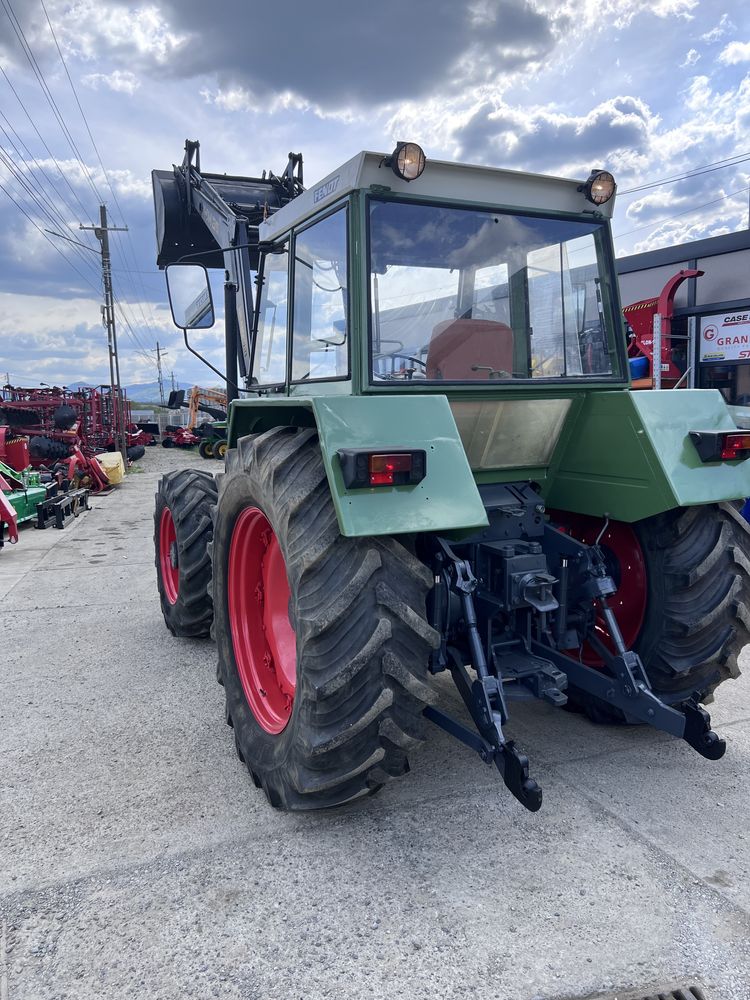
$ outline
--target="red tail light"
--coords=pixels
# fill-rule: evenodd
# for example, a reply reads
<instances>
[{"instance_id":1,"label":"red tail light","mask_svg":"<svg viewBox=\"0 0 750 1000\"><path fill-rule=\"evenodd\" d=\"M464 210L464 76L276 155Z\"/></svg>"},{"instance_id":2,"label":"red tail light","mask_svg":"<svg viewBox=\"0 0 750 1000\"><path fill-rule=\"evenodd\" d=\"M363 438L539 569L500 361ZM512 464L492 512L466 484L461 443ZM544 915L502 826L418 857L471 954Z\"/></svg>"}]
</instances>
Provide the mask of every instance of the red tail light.
<instances>
[{"instance_id":1,"label":"red tail light","mask_svg":"<svg viewBox=\"0 0 750 1000\"><path fill-rule=\"evenodd\" d=\"M750 457L750 431L691 431L690 436L702 461L709 462L740 460Z\"/></svg>"},{"instance_id":2,"label":"red tail light","mask_svg":"<svg viewBox=\"0 0 750 1000\"><path fill-rule=\"evenodd\" d=\"M729 460L739 458L743 458L750 449L750 433L730 433L725 436L721 453L721 460Z\"/></svg>"},{"instance_id":3,"label":"red tail light","mask_svg":"<svg viewBox=\"0 0 750 1000\"><path fill-rule=\"evenodd\" d=\"M369 478L371 486L384 485L394 485L396 475L400 473L410 476L412 468L412 453L395 453L393 454L373 454L369 456Z\"/></svg>"},{"instance_id":4,"label":"red tail light","mask_svg":"<svg viewBox=\"0 0 750 1000\"><path fill-rule=\"evenodd\" d=\"M426 475L426 452L420 449L409 450L374 451L367 449L340 449L338 453L345 486L356 489L381 486L395 486L414 485L422 481Z\"/></svg>"}]
</instances>

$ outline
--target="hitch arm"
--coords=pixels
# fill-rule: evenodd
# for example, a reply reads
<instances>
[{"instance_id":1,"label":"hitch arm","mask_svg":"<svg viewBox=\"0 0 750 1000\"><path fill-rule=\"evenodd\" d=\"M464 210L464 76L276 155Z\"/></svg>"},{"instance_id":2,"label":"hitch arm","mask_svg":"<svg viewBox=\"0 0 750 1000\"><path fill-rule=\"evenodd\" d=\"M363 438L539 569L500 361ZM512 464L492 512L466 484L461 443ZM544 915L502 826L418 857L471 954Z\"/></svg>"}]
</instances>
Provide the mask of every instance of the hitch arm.
<instances>
[{"instance_id":1,"label":"hitch arm","mask_svg":"<svg viewBox=\"0 0 750 1000\"><path fill-rule=\"evenodd\" d=\"M700 693L696 692L679 710L664 703L637 674L643 670L640 658L632 651L614 655L593 636L587 639L602 657L614 676L607 675L539 642L531 641L532 650L552 660L568 677L570 684L594 696L644 723L683 739L701 755L709 760L718 760L725 754L726 743L711 730L710 715L699 705Z\"/></svg>"},{"instance_id":2,"label":"hitch arm","mask_svg":"<svg viewBox=\"0 0 750 1000\"><path fill-rule=\"evenodd\" d=\"M528 777L529 759L517 750L513 741L506 740L502 729L508 717L503 691L502 679L490 672L479 632L473 596L477 583L469 562L458 558L444 539L437 539L441 550L435 555L439 570L445 565L447 572L444 585L459 596L472 664L478 678L472 682L456 650L447 648L447 665L466 707L478 730L478 735L445 713L430 707L424 712L428 719L478 752L486 763L495 763L509 791L530 811L539 810L542 800L542 790L534 780Z\"/></svg>"}]
</instances>

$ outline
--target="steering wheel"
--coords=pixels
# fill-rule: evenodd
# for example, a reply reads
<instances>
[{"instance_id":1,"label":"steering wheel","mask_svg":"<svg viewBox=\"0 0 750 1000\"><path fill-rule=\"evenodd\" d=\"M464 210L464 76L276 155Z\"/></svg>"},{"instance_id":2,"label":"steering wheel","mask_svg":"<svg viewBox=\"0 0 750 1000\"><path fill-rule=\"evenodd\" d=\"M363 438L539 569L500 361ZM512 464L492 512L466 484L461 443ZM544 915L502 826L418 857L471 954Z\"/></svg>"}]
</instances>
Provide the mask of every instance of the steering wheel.
<instances>
[{"instance_id":1,"label":"steering wheel","mask_svg":"<svg viewBox=\"0 0 750 1000\"><path fill-rule=\"evenodd\" d=\"M378 377L386 380L407 379L412 379L416 371L419 371L426 376L426 365L425 361L407 354L396 352L396 353L381 355L381 359L387 359L391 362L401 361L410 364L408 368L404 366L399 370L393 370L390 372L379 373Z\"/></svg>"},{"instance_id":2,"label":"steering wheel","mask_svg":"<svg viewBox=\"0 0 750 1000\"><path fill-rule=\"evenodd\" d=\"M498 379L510 379L513 377L511 372L503 369L495 369L491 366L478 364L475 364L470 367L473 372L487 371L489 380Z\"/></svg>"}]
</instances>

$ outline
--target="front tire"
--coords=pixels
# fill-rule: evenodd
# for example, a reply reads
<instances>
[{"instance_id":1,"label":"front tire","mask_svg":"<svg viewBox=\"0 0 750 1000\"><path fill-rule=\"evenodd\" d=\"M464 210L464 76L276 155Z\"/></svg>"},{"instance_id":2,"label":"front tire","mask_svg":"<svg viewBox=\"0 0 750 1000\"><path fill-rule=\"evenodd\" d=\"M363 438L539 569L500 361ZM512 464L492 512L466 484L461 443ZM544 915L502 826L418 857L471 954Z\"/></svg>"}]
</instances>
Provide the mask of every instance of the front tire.
<instances>
[{"instance_id":1,"label":"front tire","mask_svg":"<svg viewBox=\"0 0 750 1000\"><path fill-rule=\"evenodd\" d=\"M233 726L237 752L273 806L293 810L334 807L377 790L391 777L408 771L407 753L423 742L423 707L436 699L427 681L427 657L439 638L426 621L425 600L432 583L431 572L395 539L341 537L315 432L310 429L277 428L257 436L243 438L227 457L227 473L221 476L213 542L213 592L220 678L225 688L227 721Z\"/></svg>"},{"instance_id":2,"label":"front tire","mask_svg":"<svg viewBox=\"0 0 750 1000\"><path fill-rule=\"evenodd\" d=\"M181 637L200 637L209 635L213 618L213 609L210 590L211 568L208 548L212 535L212 517L217 495L216 481L208 472L185 469L164 475L159 481L155 506L155 558L158 588L162 612L167 627L173 635Z\"/></svg>"}]
</instances>

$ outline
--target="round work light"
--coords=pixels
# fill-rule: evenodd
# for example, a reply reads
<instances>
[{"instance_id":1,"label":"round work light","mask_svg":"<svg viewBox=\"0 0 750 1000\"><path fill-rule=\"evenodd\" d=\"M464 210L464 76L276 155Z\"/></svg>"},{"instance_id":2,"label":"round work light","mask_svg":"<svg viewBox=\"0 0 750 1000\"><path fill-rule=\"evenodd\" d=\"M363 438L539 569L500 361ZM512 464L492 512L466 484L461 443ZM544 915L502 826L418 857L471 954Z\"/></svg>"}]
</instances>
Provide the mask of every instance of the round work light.
<instances>
[{"instance_id":1,"label":"round work light","mask_svg":"<svg viewBox=\"0 0 750 1000\"><path fill-rule=\"evenodd\" d=\"M398 177L408 182L417 179L425 169L426 160L424 152L418 144L411 142L398 142L392 154L386 158L386 163Z\"/></svg>"},{"instance_id":2,"label":"round work light","mask_svg":"<svg viewBox=\"0 0 750 1000\"><path fill-rule=\"evenodd\" d=\"M616 188L616 184L614 178L610 172L598 170L592 170L591 174L584 185L580 188L584 193L586 199L598 206L603 205L611 199L615 192Z\"/></svg>"}]
</instances>

